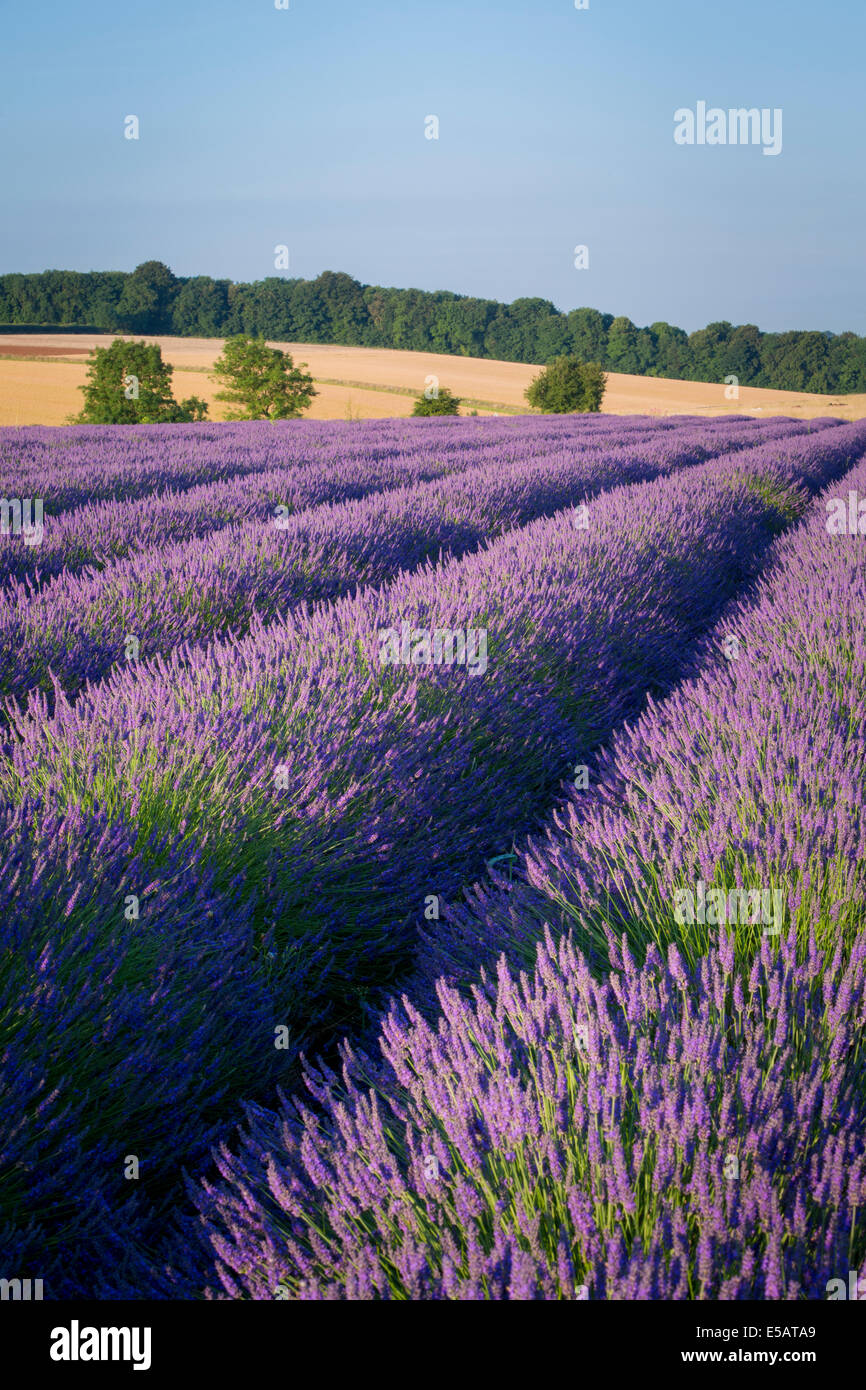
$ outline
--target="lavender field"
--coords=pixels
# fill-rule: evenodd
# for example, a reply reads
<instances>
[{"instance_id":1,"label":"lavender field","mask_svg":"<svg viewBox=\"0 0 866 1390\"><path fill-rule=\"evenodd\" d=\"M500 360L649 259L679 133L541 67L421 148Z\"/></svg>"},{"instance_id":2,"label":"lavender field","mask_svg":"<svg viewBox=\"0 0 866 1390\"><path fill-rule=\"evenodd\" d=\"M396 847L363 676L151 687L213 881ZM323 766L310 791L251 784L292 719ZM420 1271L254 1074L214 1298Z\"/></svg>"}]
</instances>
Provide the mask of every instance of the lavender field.
<instances>
[{"instance_id":1,"label":"lavender field","mask_svg":"<svg viewBox=\"0 0 866 1390\"><path fill-rule=\"evenodd\" d=\"M365 1300L832 1299L866 1274L866 421L594 416L0 429L0 1240L7 1268L44 1283L45 1298Z\"/></svg>"}]
</instances>

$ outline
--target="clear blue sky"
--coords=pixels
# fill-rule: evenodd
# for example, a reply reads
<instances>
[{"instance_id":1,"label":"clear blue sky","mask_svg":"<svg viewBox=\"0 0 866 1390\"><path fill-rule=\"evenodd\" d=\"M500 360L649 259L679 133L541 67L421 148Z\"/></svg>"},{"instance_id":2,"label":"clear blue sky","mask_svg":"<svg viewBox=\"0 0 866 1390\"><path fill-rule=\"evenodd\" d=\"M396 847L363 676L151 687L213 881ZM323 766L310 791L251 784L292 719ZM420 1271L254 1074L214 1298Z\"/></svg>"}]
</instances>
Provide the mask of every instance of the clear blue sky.
<instances>
[{"instance_id":1,"label":"clear blue sky","mask_svg":"<svg viewBox=\"0 0 866 1390\"><path fill-rule=\"evenodd\" d=\"M866 7L861 0L728 0L591 0L587 11L566 0L295 0L285 12L268 0L153 0L139 6L104 0L1 0L2 78L0 85L0 270L130 269L145 259L162 259L177 273L251 280L274 274L274 245L290 246L290 274L311 278L324 269L345 270L364 282L449 290L506 300L539 294L565 310L586 304L645 324L661 318L691 330L717 318L764 327L866 331L866 158ZM672 113L701 101L720 107L783 108L783 153L768 158L759 147L677 147ZM130 113L140 117L141 140L125 140L122 122ZM439 141L424 139L424 119L434 113L441 120ZM590 269L574 269L574 245L589 245Z\"/></svg>"}]
</instances>

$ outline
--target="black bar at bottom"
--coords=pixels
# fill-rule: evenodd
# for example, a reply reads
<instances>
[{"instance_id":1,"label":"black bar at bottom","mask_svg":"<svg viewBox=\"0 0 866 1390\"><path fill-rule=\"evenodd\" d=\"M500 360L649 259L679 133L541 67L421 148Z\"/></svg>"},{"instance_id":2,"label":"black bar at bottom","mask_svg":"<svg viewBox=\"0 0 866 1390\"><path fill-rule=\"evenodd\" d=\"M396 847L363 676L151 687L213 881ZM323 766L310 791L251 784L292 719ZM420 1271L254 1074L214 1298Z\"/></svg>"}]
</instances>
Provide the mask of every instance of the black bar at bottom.
<instances>
[{"instance_id":1,"label":"black bar at bottom","mask_svg":"<svg viewBox=\"0 0 866 1390\"><path fill-rule=\"evenodd\" d=\"M5 1365L52 1376L149 1376L157 1385L178 1374L213 1375L215 1385L228 1384L235 1377L283 1372L287 1381L308 1378L316 1363L333 1378L343 1357L350 1376L393 1376L399 1364L404 1378L419 1355L428 1376L438 1352L445 1370L467 1372L467 1358L476 1359L487 1379L504 1351L511 1355L518 1337L520 1350L543 1372L549 1352L561 1367L563 1354L576 1372L600 1362L609 1375L634 1371L663 1379L669 1375L699 1379L707 1368L761 1367L767 1371L812 1370L823 1377L858 1364L866 1328L866 1306L862 1313L834 1302L762 1303L581 1302L555 1308L537 1324L527 1312L527 1324L498 1323L495 1312L485 1310L479 1325L468 1308L442 1316L444 1310L392 1308L300 1302L2 1302L0 1324ZM555 1344L533 1339L559 1334Z\"/></svg>"}]
</instances>

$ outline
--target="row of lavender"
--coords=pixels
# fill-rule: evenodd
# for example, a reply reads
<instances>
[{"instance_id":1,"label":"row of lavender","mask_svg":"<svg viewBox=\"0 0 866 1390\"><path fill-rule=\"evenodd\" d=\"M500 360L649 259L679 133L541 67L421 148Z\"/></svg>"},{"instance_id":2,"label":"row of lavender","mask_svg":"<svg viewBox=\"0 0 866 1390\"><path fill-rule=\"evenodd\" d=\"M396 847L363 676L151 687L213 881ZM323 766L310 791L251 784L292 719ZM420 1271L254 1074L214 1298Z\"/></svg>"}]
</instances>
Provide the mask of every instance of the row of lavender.
<instances>
[{"instance_id":1,"label":"row of lavender","mask_svg":"<svg viewBox=\"0 0 866 1390\"><path fill-rule=\"evenodd\" d=\"M828 501L866 495L866 463L814 505L802 527L776 543L771 571L751 601L735 604L705 643L695 676L614 738L587 790L574 789L548 832L522 856L527 883L479 890L468 907L451 911L421 954L423 981L444 968L463 988L439 980L432 1018L405 1001L382 1020L379 1056L345 1049L343 1078L309 1069L312 1101L286 1103L280 1116L252 1107L241 1150L220 1152L220 1179L195 1195L216 1266L211 1296L318 1299L846 1298L866 1271L866 922L866 537L828 529ZM783 882L788 916L777 932L748 923L679 924L672 910L677 888L693 889L697 878L729 889ZM476 962L502 953L531 964L527 975L504 963L479 976Z\"/></svg>"},{"instance_id":2,"label":"row of lavender","mask_svg":"<svg viewBox=\"0 0 866 1390\"><path fill-rule=\"evenodd\" d=\"M145 427L90 426L64 430L36 427L0 429L0 494L42 498L52 514L101 500L128 501L170 488L175 491L305 463L325 467L357 459L372 464L406 454L465 456L489 447L526 450L530 443L540 451L581 438L616 436L648 429L647 417L616 418L598 416L581 420L547 417L469 422L446 419L370 421L347 424L332 422L252 422L212 425L152 425ZM704 423L686 416L653 423L654 430L678 429L682 423ZM728 417L720 426L743 421L744 417Z\"/></svg>"},{"instance_id":3,"label":"row of lavender","mask_svg":"<svg viewBox=\"0 0 866 1390\"><path fill-rule=\"evenodd\" d=\"M319 490L319 504L295 516L269 516L248 476L230 485L263 513L258 520L178 541L191 514L213 519L221 513L214 489L199 489L193 514L184 505L191 493L169 501L161 518L170 538L129 558L78 574L65 563L63 573L37 591L31 582L9 584L0 595L0 695L22 699L37 688L51 693L57 683L69 697L87 683L108 675L115 663L165 654L185 642L202 642L223 632L241 636L255 617L267 623L300 602L334 598L361 584L377 584L444 553L460 555L512 528L590 497L618 483L644 480L756 442L804 435L804 426L786 421L719 429L681 429L642 434L632 430L629 444L584 446L536 456L528 445L511 464L501 457L501 448L477 450L478 465L458 470L459 455L449 455L448 476L407 487L396 485L401 472L438 466L397 458L363 469L306 470ZM358 501L322 506L358 486L361 477L371 494ZM286 481L270 472L260 484L272 500ZM102 507L90 508L83 513L98 534ZM57 537L77 549L83 528ZM837 431L823 427L830 448Z\"/></svg>"},{"instance_id":4,"label":"row of lavender","mask_svg":"<svg viewBox=\"0 0 866 1390\"><path fill-rule=\"evenodd\" d=\"M693 962L708 951L716 924L745 908L737 924L737 950L750 959L764 934L792 925L801 939L814 930L822 946L850 945L864 924L866 897L866 835L862 666L864 649L862 594L866 573L866 531L831 524L835 503L851 516L849 497L866 500L866 470L859 468L815 506L807 524L775 544L775 570L757 602L735 601L696 652L691 674L660 707L651 705L634 726L622 728L599 754L585 789L572 788L542 837L529 840L519 857L518 884L481 887L468 904L443 909L443 919L423 943L419 993L443 975L456 985L476 978L479 962L492 965L501 951L528 964L544 925L575 929L582 950L604 956L607 923L637 948L651 938L663 952L672 943ZM765 922L763 894L780 894L777 917ZM748 903L727 901L732 892L762 895Z\"/></svg>"},{"instance_id":5,"label":"row of lavender","mask_svg":"<svg viewBox=\"0 0 866 1390\"><path fill-rule=\"evenodd\" d=\"M185 1163L196 1163L231 1118L238 1097L267 1096L275 1081L291 1081L298 1045L339 1023L404 963L422 903L452 894L542 811L571 767L652 689L667 688L679 675L689 643L757 565L769 536L804 509L805 491L840 473L866 445L866 426L844 426L824 435L741 453L652 483L620 488L593 502L586 531L562 515L503 537L478 554L288 618L248 637L122 671L50 715L43 701L17 715L0 760L4 802L0 902L4 951L0 1011L4 1024L2 1195L5 1238L22 1266L42 1260L59 1292L94 1287L122 1247L146 1245ZM431 628L489 634L484 667L382 663L382 633L401 633L403 621L422 639ZM124 1161L132 1154L140 1164L140 1183L124 1183ZM610 608L612 574L620 606Z\"/></svg>"},{"instance_id":6,"label":"row of lavender","mask_svg":"<svg viewBox=\"0 0 866 1390\"><path fill-rule=\"evenodd\" d=\"M91 564L100 567L117 557L172 542L178 543L248 519L269 520L321 505L444 476L497 460L504 464L540 456L558 445L563 431L556 424L527 432L484 426L461 436L434 419L397 435L392 423L348 433L340 425L329 431L255 423L223 426L225 433L190 434L190 426L155 426L134 436L110 426L86 430L83 444L75 433L47 464L32 456L32 436L45 431L21 431L25 438L7 461L3 479L5 497L41 497L44 505L41 533L27 536L0 535L0 576L45 578ZM577 432L569 445L579 450L602 445L608 438L638 440L651 432L664 436L682 426L630 427L616 434L596 428ZM9 449L9 431L0 431L0 451ZM709 439L716 437L714 427L706 426Z\"/></svg>"},{"instance_id":7,"label":"row of lavender","mask_svg":"<svg viewBox=\"0 0 866 1390\"><path fill-rule=\"evenodd\" d=\"M125 465L111 458L120 432L107 426L89 447L97 449L98 468L90 458L86 486L91 494L68 506L63 500L70 487L70 463L59 461L49 482L18 452L3 479L6 497L33 502L19 529L0 532L0 578L40 581L62 573L109 565L113 559L167 544L179 544L244 521L275 522L307 509L443 477L490 463L507 466L566 449L580 453L687 434L710 455L750 442L833 426L835 420L752 422L736 418L732 421L634 423L620 429L583 426L566 434L559 422L526 431L486 426L461 439L444 421L416 421L408 437L395 437L391 428L346 437L338 426L333 437L281 432L260 423L244 426L238 451L237 438L204 436L195 451L190 473L189 445L184 426L152 427L171 434L156 453L151 435L144 435L143 493ZM122 498L101 496L106 487L122 489ZM33 497L42 499L42 516L38 526ZM53 496L46 499L38 487L47 481ZM209 468L212 477L206 482L194 481ZM0 451L4 446L4 431L0 430ZM82 447L73 441L76 456Z\"/></svg>"}]
</instances>

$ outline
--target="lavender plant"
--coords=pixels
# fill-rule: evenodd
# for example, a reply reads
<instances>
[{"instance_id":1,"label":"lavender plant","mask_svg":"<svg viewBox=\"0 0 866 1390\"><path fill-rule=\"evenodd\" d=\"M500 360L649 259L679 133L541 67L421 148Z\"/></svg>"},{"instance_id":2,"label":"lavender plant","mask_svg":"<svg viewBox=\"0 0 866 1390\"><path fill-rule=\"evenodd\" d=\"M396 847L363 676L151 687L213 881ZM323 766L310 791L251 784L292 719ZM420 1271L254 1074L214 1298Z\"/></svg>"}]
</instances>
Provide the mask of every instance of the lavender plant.
<instances>
[{"instance_id":1,"label":"lavender plant","mask_svg":"<svg viewBox=\"0 0 866 1390\"><path fill-rule=\"evenodd\" d=\"M381 1024L381 1061L344 1048L343 1077L310 1068L306 1079L315 1103L285 1102L279 1115L253 1109L240 1151L221 1147L218 1177L194 1193L216 1270L210 1297L321 1299L824 1299L830 1281L864 1265L866 1242L861 1212L866 1191L865 1081L862 1030L866 1015L866 942L861 935L849 957L822 954L813 940L800 962L794 932L775 950L765 941L745 981L735 966L732 943L723 932L704 958L690 967L673 945L664 957L653 944L640 964L612 934L607 944L614 971L600 982L572 941L544 936L533 974L513 975L502 961L493 980L481 980L470 1001L440 983L441 1017L432 1025L405 1000Z\"/></svg>"},{"instance_id":2,"label":"lavender plant","mask_svg":"<svg viewBox=\"0 0 866 1390\"><path fill-rule=\"evenodd\" d=\"M419 950L419 972L430 988L440 973L454 981L474 979L480 961L492 961L503 949L512 958L530 959L542 925L573 926L584 949L602 951L608 923L625 933L637 952L650 940L699 958L714 935L712 915L677 921L677 894L697 890L778 892L786 922L806 941L813 930L822 944L850 943L863 930L866 895L866 743L866 644L861 617L866 609L866 537L827 531L828 505L833 498L866 489L866 466L862 463L817 499L801 526L776 542L756 593L735 600L695 653L688 676L661 705L652 702L634 725L620 728L598 758L588 788L571 788L543 834L531 837L514 866L518 883L481 886L466 904L442 908L442 920ZM768 927L758 919L735 924L739 952L749 959Z\"/></svg>"},{"instance_id":3,"label":"lavender plant","mask_svg":"<svg viewBox=\"0 0 866 1390\"><path fill-rule=\"evenodd\" d=\"M570 450L507 464L502 458L438 479L403 488L382 467L370 471L384 489L357 501L315 506L294 516L270 514L191 539L155 545L96 572L90 567L80 574L68 569L37 591L33 582L11 583L0 597L0 693L21 700L38 688L51 694L56 684L72 697L86 684L106 676L127 655L127 636L136 633L137 655L164 655L185 642L198 643L219 635L242 636L255 616L268 623L299 603L334 598L364 584L378 584L443 554L462 555L504 532L571 504L585 502L608 486L651 478L704 460L709 452L701 433L679 432L617 448ZM336 478L319 473L320 484L333 494L359 488L358 480L342 464ZM261 485L275 496L275 475L269 474L253 488L247 476L237 486L254 505Z\"/></svg>"},{"instance_id":4,"label":"lavender plant","mask_svg":"<svg viewBox=\"0 0 866 1390\"><path fill-rule=\"evenodd\" d=\"M655 483L617 489L600 500L593 529L577 532L569 514L533 524L465 560L425 570L328 607L299 611L242 641L173 655L166 663L132 663L70 706L59 695L54 715L35 697L27 713L17 714L0 770L0 787L13 804L42 795L58 813L104 811L112 822L118 808L133 805L142 844L153 834L197 847L204 838L219 881L234 884L241 865L261 928L275 927L284 950L325 933L331 945L328 991L366 989L406 953L406 919L431 894L452 894L490 855L498 852L547 804L579 754L595 745L651 688L674 680L682 650L753 568L766 540L803 501L794 467L742 455ZM482 680L465 666L381 665L380 633L407 620L421 630L483 628L491 633L489 667ZM824 465L836 468L848 445L841 440ZM40 834L34 817L26 854L35 853ZM617 574L618 605L610 605L610 574ZM775 501L759 495L774 476ZM689 536L678 535L683 516L689 517Z\"/></svg>"},{"instance_id":5,"label":"lavender plant","mask_svg":"<svg viewBox=\"0 0 866 1390\"><path fill-rule=\"evenodd\" d=\"M146 435L138 442L149 470L144 481L157 489L141 492L116 465L115 451L125 458L129 448L127 427L109 430L91 444L86 475L95 495L78 501L67 496L71 479L80 468L64 456L82 452L73 440L54 462L49 476L32 477L35 461L16 453L5 477L6 495L48 495L40 544L26 546L14 535L0 535L0 574L7 578L44 578L90 566L103 569L113 558L201 536L232 523L254 518L272 522L280 507L282 517L327 502L336 502L392 487L405 486L478 466L485 461L527 461L549 450L548 432L502 438L502 431L462 439L427 437L394 439L390 429L351 438L337 427L333 435L314 435L273 425L226 426L227 434L176 437L177 427L145 427L175 431L170 437ZM129 495L101 498L100 473ZM630 430L617 438L642 439L651 432L647 426L643 431ZM783 422L775 428L793 433L804 427ZM195 481L208 465L215 481ZM599 447L587 442L574 441L577 448ZM711 430L703 433L713 443Z\"/></svg>"},{"instance_id":6,"label":"lavender plant","mask_svg":"<svg viewBox=\"0 0 866 1390\"><path fill-rule=\"evenodd\" d=\"M636 1273L655 1214L613 1236L603 1223L577 1256L549 1233L565 1211L554 1184L497 1226L482 1209L467 1245L449 1220L474 1221L479 1191L463 1180L442 1196L447 1249L429 1233L397 1264L387 1222L357 1265L348 1220L344 1283L331 1275L342 1192L302 1203L318 1231L285 1228L287 1207L264 1187L266 1146L295 1196L306 1190L265 1106L278 1083L293 1086L298 1054L347 1025L408 965L424 903L446 901L526 832L603 738L688 670L694 646L726 601L762 567L772 537L804 513L810 494L842 474L866 446L866 425L614 420L423 421L351 426L156 426L134 431L0 431L6 491L52 498L54 577L29 569L28 607L8 583L5 681L17 694L0 750L0 1241L50 1275L51 1294L190 1296L200 1288L189 1221L161 1251L184 1166L197 1169L249 1100L259 1148L222 1159L228 1189L210 1193L206 1214L230 1292L263 1295L258 1259L300 1296L579 1296L580 1289L807 1290L819 1287L796 1250L800 1230L816 1231L826 1161L810 1149L817 1204L770 1183L795 1214L780 1227L784 1283L717 1253L691 1188L680 1209L652 1208L682 1256L680 1272ZM856 1224L846 1214L862 1175L862 1155L845 1128L860 1093L857 1046L828 1083L824 1043L809 1022L822 970L856 1025L861 983L857 953L791 985L804 1035L764 1078L770 1096L791 1088L809 1134L819 1076L841 1125L838 1154L852 1165L836 1222L819 1227L829 1259L862 1258ZM454 913L436 927L459 977L465 950L536 949L540 879L518 929L504 938L492 910L465 935ZM696 1017L736 1049L739 1036L702 1002L709 966L680 946L686 963L650 954L665 1009L693 1046L668 974L686 970ZM485 632L484 664L412 661L412 634ZM274 481L313 505L266 546L252 517ZM768 954L738 1058L749 1060L760 1046L759 1023L775 1000L776 956ZM587 962L551 941L534 988L571 988ZM739 1230L761 1251L773 1224L757 1167ZM153 624L156 656L126 654L102 684L85 683L118 656L117 633ZM363 1073L403 1110L408 1074L364 1060ZM514 1028L503 1033L502 1073L527 1088L526 1055ZM546 1162L548 1137L538 1150L509 1147L490 1175ZM729 1285L685 1267L706 1240ZM632 977L620 944L584 935L580 941ZM563 1066L565 1031L538 1060L539 1076ZM448 1136L421 1156L454 1175ZM398 1026L423 1051L426 1025L410 1010ZM837 655L827 662L826 689L857 674ZM319 1077L323 1137L336 1083ZM589 505L579 526L573 510L526 521L581 498ZM740 1109L758 1115L761 1097L748 1080ZM366 481L384 492L333 504ZM246 520L229 515L246 490L252 511ZM572 1062L568 1094L577 1098L582 1062ZM86 556L105 568L78 574Z\"/></svg>"}]
</instances>

